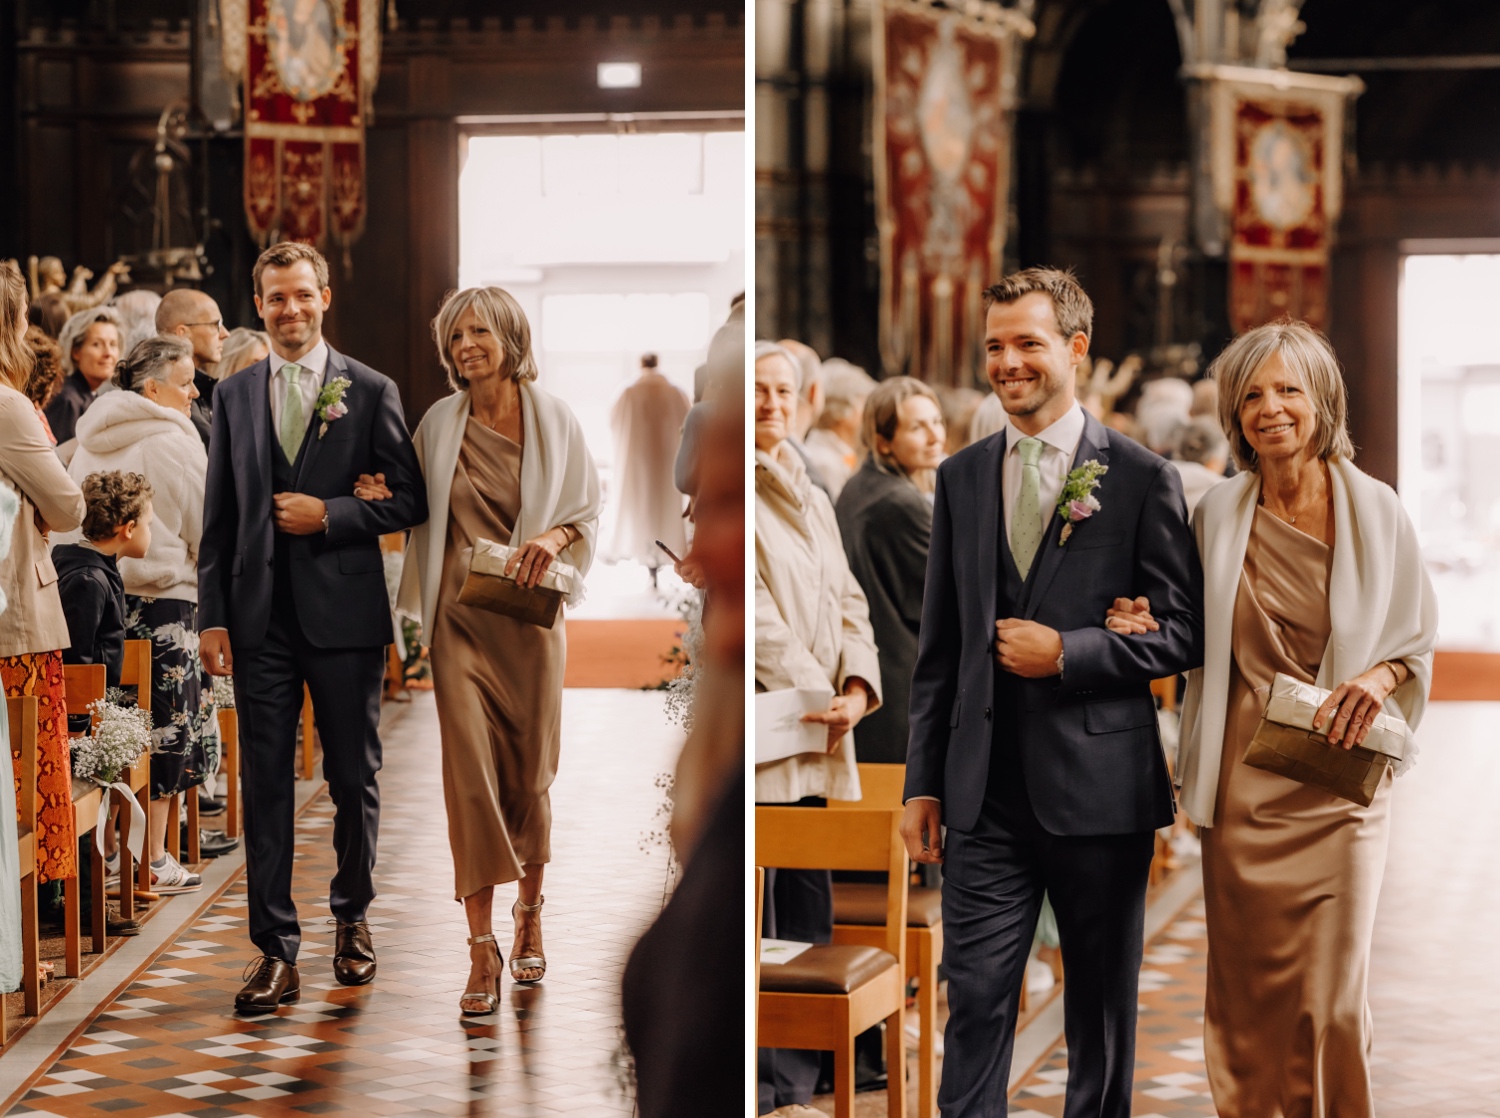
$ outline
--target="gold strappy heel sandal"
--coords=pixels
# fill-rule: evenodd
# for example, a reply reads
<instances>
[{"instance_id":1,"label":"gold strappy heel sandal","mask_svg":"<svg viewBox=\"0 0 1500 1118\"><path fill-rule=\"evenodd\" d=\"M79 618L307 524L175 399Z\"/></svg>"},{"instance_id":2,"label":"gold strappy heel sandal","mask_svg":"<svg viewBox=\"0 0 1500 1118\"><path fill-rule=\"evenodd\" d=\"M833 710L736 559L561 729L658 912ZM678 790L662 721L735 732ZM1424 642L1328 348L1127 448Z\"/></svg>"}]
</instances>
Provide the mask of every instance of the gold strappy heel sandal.
<instances>
[{"instance_id":1,"label":"gold strappy heel sandal","mask_svg":"<svg viewBox=\"0 0 1500 1118\"><path fill-rule=\"evenodd\" d=\"M462 994L460 1002L461 1013L465 1015L488 1015L498 1011L501 975L498 970L488 976L486 984L488 988L480 991L467 990ZM467 938L467 945L496 944L494 935L491 933ZM496 945L495 950L496 958L504 964Z\"/></svg>"},{"instance_id":2,"label":"gold strappy heel sandal","mask_svg":"<svg viewBox=\"0 0 1500 1118\"><path fill-rule=\"evenodd\" d=\"M545 956L539 953L534 955L513 955L509 965L511 976L515 982L529 985L537 983L544 977L547 966ZM513 906L512 915L514 920L517 909L527 912L539 912L545 902L544 895L536 904L525 904L518 899ZM525 971L536 970L542 971L534 978L522 978L520 973Z\"/></svg>"}]
</instances>

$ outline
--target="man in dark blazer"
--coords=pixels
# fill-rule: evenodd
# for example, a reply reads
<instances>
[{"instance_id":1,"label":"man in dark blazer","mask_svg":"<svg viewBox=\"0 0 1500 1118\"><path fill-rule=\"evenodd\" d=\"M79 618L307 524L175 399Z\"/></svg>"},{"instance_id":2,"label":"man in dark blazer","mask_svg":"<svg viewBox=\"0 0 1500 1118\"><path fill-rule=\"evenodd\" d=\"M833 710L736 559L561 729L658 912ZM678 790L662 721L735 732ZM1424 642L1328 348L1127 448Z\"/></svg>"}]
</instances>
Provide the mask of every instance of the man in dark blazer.
<instances>
[{"instance_id":1,"label":"man in dark blazer","mask_svg":"<svg viewBox=\"0 0 1500 1118\"><path fill-rule=\"evenodd\" d=\"M320 335L323 315L331 300L326 260L309 246L285 242L265 250L254 267L256 302L271 341L271 356L221 384L216 392L199 563L201 654L210 674L233 674L241 733L250 937L263 956L235 1003L241 1012L266 1012L298 998L299 922L292 895L295 736L306 684L310 690L329 792L337 811L332 835L338 861L328 900L336 923L333 976L347 986L371 981L377 965L365 913L372 900L379 803L376 774L382 764L378 726L385 646L393 637L379 536L422 523L428 516L425 491L395 385L388 378L330 348ZM392 494L387 500L367 501L354 495L360 474L374 475Z\"/></svg>"},{"instance_id":2,"label":"man in dark blazer","mask_svg":"<svg viewBox=\"0 0 1500 1118\"><path fill-rule=\"evenodd\" d=\"M1174 801L1148 684L1202 663L1202 576L1178 477L1169 463L1092 419L1074 400L1076 370L1088 352L1093 306L1070 273L1035 268L1009 277L987 291L986 370L1007 414L1007 429L954 455L939 469L911 708L903 834L914 861L944 864L943 910L950 1010L939 1104L944 1118L1004 1116L1019 995L1043 893L1049 894L1062 936L1068 1072L1066 1118L1127 1118L1130 1112L1145 892L1155 829L1173 821ZM1144 594L1153 606L1155 630L1128 638L1104 628L1111 605ZM1071 476L1088 462L1104 468L1094 489L1063 515L1056 508Z\"/></svg>"}]
</instances>

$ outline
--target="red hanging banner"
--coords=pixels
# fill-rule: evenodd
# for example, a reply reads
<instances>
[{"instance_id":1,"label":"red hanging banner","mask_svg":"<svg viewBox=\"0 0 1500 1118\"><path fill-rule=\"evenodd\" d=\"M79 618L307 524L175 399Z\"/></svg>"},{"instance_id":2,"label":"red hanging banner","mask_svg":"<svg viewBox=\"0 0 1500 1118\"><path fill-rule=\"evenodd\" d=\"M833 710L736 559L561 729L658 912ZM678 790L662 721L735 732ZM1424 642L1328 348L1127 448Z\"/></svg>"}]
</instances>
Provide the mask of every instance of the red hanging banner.
<instances>
[{"instance_id":1,"label":"red hanging banner","mask_svg":"<svg viewBox=\"0 0 1500 1118\"><path fill-rule=\"evenodd\" d=\"M876 110L875 161L881 257L880 343L886 374L904 373L941 384L970 386L982 372L983 290L1001 276L1009 194L1011 138L1008 115L1013 35L1030 36L1031 24L1008 10L989 5L980 19L916 0L885 0L876 13Z\"/></svg>"},{"instance_id":2,"label":"red hanging banner","mask_svg":"<svg viewBox=\"0 0 1500 1118\"><path fill-rule=\"evenodd\" d=\"M246 218L252 233L262 245L278 240L302 241L321 247L330 242L347 249L363 232L365 214L364 133L379 67L379 0L227 0L224 6L226 68L243 81L245 150L244 193ZM242 41L242 52L230 45Z\"/></svg>"}]
</instances>

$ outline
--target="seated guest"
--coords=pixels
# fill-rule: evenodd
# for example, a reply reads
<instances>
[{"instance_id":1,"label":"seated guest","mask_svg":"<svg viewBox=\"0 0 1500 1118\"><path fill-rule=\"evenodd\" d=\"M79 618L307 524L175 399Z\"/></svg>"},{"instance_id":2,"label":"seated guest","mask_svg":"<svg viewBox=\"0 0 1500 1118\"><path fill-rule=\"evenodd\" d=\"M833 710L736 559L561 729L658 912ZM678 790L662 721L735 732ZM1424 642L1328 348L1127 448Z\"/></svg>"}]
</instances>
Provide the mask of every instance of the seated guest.
<instances>
[{"instance_id":1,"label":"seated guest","mask_svg":"<svg viewBox=\"0 0 1500 1118\"><path fill-rule=\"evenodd\" d=\"M211 429L213 392L217 378L211 371L222 358L224 342L228 336L219 307L213 299L203 292L187 288L174 288L166 293L157 308L154 323L158 333L186 339L193 348L194 382L199 396L192 402L190 418L204 446L208 446Z\"/></svg>"},{"instance_id":2,"label":"seated guest","mask_svg":"<svg viewBox=\"0 0 1500 1118\"><path fill-rule=\"evenodd\" d=\"M128 354L142 341L156 334L155 314L163 297L155 292L139 288L113 298L110 304L120 316L121 339L120 354Z\"/></svg>"},{"instance_id":3,"label":"seated guest","mask_svg":"<svg viewBox=\"0 0 1500 1118\"><path fill-rule=\"evenodd\" d=\"M830 500L836 503L843 487L858 467L865 448L859 443L865 400L877 384L863 370L841 359L833 358L823 364L824 390L824 405L815 427L808 433L805 443L806 454L826 482Z\"/></svg>"},{"instance_id":4,"label":"seated guest","mask_svg":"<svg viewBox=\"0 0 1500 1118\"><path fill-rule=\"evenodd\" d=\"M971 426L974 415L986 396L975 389L963 387L944 388L938 386L937 391L947 435L946 454L951 455L971 444Z\"/></svg>"},{"instance_id":5,"label":"seated guest","mask_svg":"<svg viewBox=\"0 0 1500 1118\"><path fill-rule=\"evenodd\" d=\"M864 438L873 451L844 489L835 509L850 568L866 595L883 684L882 706L859 722L854 737L861 762L905 764L907 748L909 692L916 659L932 514L932 492L937 468L945 458L945 431L938 399L930 387L914 378L898 377L883 380L865 402Z\"/></svg>"},{"instance_id":6,"label":"seated guest","mask_svg":"<svg viewBox=\"0 0 1500 1118\"><path fill-rule=\"evenodd\" d=\"M852 729L880 705L880 671L865 598L849 569L834 512L825 493L815 486L791 441L798 403L795 359L779 344L759 340L755 347L755 522L756 562L755 679L757 692L816 688L833 694L828 709L802 718L827 727L826 753L807 752L755 766L756 803L820 805L829 797L854 801L861 797ZM832 884L829 870L767 869L762 933L768 937L827 944L833 932ZM814 1051L761 1049L758 1058L758 1113L810 1104L818 1075L819 1055Z\"/></svg>"},{"instance_id":7,"label":"seated guest","mask_svg":"<svg viewBox=\"0 0 1500 1118\"><path fill-rule=\"evenodd\" d=\"M50 431L59 444L74 438L77 421L92 404L100 388L113 377L121 353L122 335L121 321L117 312L106 305L81 311L69 318L58 340L65 377L62 387L45 412Z\"/></svg>"},{"instance_id":8,"label":"seated guest","mask_svg":"<svg viewBox=\"0 0 1500 1118\"><path fill-rule=\"evenodd\" d=\"M241 327L230 331L223 344L221 358L211 372L217 383L228 377L265 359L269 354L269 338L264 332Z\"/></svg>"},{"instance_id":9,"label":"seated guest","mask_svg":"<svg viewBox=\"0 0 1500 1118\"><path fill-rule=\"evenodd\" d=\"M124 652L126 599L116 558L143 560L149 550L152 488L142 474L117 472L90 474L81 484L86 506L80 542L55 546L51 555L58 574L58 588L68 626L70 646L63 651L63 664L105 664L107 687L119 687Z\"/></svg>"},{"instance_id":10,"label":"seated guest","mask_svg":"<svg viewBox=\"0 0 1500 1118\"><path fill-rule=\"evenodd\" d=\"M68 471L78 481L100 471L125 470L143 474L153 489L150 541L144 559L121 559L120 570L127 598L127 637L152 640L152 693L153 747L150 760L151 807L149 825L154 891L171 894L196 890L202 883L166 853L164 842L171 798L202 783L218 758L217 714L198 653L197 560L202 531L207 455L189 418L191 401L196 397L191 344L180 338L154 335L139 344L120 365L116 391L101 397L78 423L78 449Z\"/></svg>"},{"instance_id":11,"label":"seated guest","mask_svg":"<svg viewBox=\"0 0 1500 1118\"><path fill-rule=\"evenodd\" d=\"M45 410L60 390L63 379L63 370L60 347L41 327L29 326L26 333L25 342L33 352L35 361L24 391L25 395L32 401L50 441L55 445L57 441L46 421Z\"/></svg>"},{"instance_id":12,"label":"seated guest","mask_svg":"<svg viewBox=\"0 0 1500 1118\"><path fill-rule=\"evenodd\" d=\"M1215 418L1199 416L1180 426L1175 433L1171 462L1180 473L1189 516L1193 513L1200 499L1213 487L1224 480L1230 452L1229 443Z\"/></svg>"}]
</instances>

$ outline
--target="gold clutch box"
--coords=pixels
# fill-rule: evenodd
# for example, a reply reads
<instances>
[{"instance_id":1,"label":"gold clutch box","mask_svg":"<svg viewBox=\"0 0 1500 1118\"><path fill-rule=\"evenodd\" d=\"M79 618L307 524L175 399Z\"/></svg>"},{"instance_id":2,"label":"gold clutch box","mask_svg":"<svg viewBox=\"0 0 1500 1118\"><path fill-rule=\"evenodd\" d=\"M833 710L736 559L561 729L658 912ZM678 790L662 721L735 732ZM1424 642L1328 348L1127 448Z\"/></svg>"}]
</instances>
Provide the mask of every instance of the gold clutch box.
<instances>
[{"instance_id":1,"label":"gold clutch box","mask_svg":"<svg viewBox=\"0 0 1500 1118\"><path fill-rule=\"evenodd\" d=\"M1390 763L1404 759L1411 734L1404 720L1385 712L1378 715L1363 745L1349 749L1329 743L1325 735L1312 729L1313 716L1331 692L1278 673L1274 679L1267 710L1243 757L1244 763L1320 788L1362 806L1369 806Z\"/></svg>"},{"instance_id":2,"label":"gold clutch box","mask_svg":"<svg viewBox=\"0 0 1500 1118\"><path fill-rule=\"evenodd\" d=\"M578 578L576 568L555 560L538 585L531 588L521 587L515 579L504 574L504 566L517 549L480 538L475 542L466 578L457 599L460 604L472 606L515 618L546 629L553 627L563 603Z\"/></svg>"}]
</instances>

